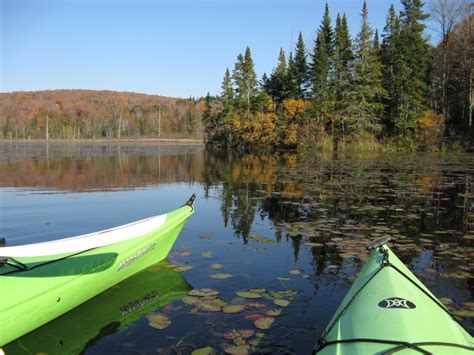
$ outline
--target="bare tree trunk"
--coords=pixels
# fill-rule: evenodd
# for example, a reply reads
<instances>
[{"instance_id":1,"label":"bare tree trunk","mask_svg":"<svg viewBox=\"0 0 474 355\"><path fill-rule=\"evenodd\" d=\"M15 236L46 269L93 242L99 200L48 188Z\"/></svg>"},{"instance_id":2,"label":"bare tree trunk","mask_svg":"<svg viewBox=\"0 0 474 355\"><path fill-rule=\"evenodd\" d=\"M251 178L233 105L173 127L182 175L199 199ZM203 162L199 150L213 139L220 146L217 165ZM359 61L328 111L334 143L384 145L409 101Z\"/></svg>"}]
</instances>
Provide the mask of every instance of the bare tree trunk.
<instances>
[{"instance_id":1,"label":"bare tree trunk","mask_svg":"<svg viewBox=\"0 0 474 355\"><path fill-rule=\"evenodd\" d=\"M119 122L117 136L120 140L121 136L122 120L122 115L123 111L121 107L120 111Z\"/></svg>"},{"instance_id":2,"label":"bare tree trunk","mask_svg":"<svg viewBox=\"0 0 474 355\"><path fill-rule=\"evenodd\" d=\"M47 112L46 117L46 131L45 136L46 140L49 140L49 115Z\"/></svg>"},{"instance_id":3,"label":"bare tree trunk","mask_svg":"<svg viewBox=\"0 0 474 355\"><path fill-rule=\"evenodd\" d=\"M158 130L158 136L160 139L161 135L161 103L158 107L159 111L159 115Z\"/></svg>"}]
</instances>

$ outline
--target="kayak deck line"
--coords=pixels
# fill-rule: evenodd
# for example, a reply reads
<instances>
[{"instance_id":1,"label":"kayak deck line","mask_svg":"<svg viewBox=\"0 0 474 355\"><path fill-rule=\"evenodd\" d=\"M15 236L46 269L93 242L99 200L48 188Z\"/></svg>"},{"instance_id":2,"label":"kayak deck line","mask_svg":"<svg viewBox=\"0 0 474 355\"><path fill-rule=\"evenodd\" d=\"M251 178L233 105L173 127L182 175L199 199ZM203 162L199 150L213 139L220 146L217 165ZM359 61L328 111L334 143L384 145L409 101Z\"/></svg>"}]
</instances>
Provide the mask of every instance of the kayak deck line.
<instances>
[{"instance_id":1,"label":"kayak deck line","mask_svg":"<svg viewBox=\"0 0 474 355\"><path fill-rule=\"evenodd\" d=\"M346 299L350 293L340 303L344 305L333 318L320 337L313 351L314 355L328 346L340 344L361 343L396 345L395 347L376 352L382 354L391 354L408 348L424 354L432 354L424 349L419 346L442 346L474 351L474 347L471 340L470 345L441 341L412 341L363 337L356 337L345 339L328 340L327 338L335 326L361 293L382 271L388 267L394 270L411 284L413 285L434 303L468 334L470 334L451 312L425 288L423 284L418 283L389 260L389 248L385 245L392 237L382 237L373 241L367 245L367 250L372 251L372 258L376 252L381 254L382 258L378 267L347 301ZM377 306L384 308L398 308L413 309L417 306L409 300L397 297L384 298ZM397 261L399 260L394 256Z\"/></svg>"},{"instance_id":2,"label":"kayak deck line","mask_svg":"<svg viewBox=\"0 0 474 355\"><path fill-rule=\"evenodd\" d=\"M393 340L376 339L368 338L356 338L352 339L345 339L325 342L319 349L312 350L314 355L317 351L321 351L325 347L331 345L349 343L358 343L356 342L369 343L383 344L394 345L398 345L391 349L381 352L380 355L388 355L404 350L408 348L419 352L423 354L433 354L419 347L422 346L445 346L454 347L467 350L474 350L474 347L472 347L461 344L442 342L409 342Z\"/></svg>"}]
</instances>

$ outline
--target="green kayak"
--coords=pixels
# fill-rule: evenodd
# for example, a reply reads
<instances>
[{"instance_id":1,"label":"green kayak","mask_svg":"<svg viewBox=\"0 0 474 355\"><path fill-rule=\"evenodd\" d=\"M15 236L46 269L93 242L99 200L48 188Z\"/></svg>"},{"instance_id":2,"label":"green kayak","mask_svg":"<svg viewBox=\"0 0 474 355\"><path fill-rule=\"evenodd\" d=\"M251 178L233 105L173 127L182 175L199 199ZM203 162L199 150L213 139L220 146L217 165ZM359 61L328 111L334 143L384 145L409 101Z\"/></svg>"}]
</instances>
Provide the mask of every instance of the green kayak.
<instances>
[{"instance_id":1,"label":"green kayak","mask_svg":"<svg viewBox=\"0 0 474 355\"><path fill-rule=\"evenodd\" d=\"M194 194L185 205L166 214L149 218L122 226L90 234L48 242L18 246L4 247L0 248L0 346L3 346L60 316L120 282L166 258L185 222L194 211Z\"/></svg>"},{"instance_id":2,"label":"green kayak","mask_svg":"<svg viewBox=\"0 0 474 355\"><path fill-rule=\"evenodd\" d=\"M79 354L84 352L103 338L115 333L130 329L136 321L175 300L180 299L186 296L191 287L179 272L173 270L160 263L142 271L121 282L81 305L43 326L4 346L5 354L36 354L40 353L59 354Z\"/></svg>"},{"instance_id":3,"label":"green kayak","mask_svg":"<svg viewBox=\"0 0 474 355\"><path fill-rule=\"evenodd\" d=\"M473 338L469 334L437 299L409 270L386 245L390 237L382 237L369 244L367 248L371 251L370 257L317 343L314 353L321 354L391 354L395 353L406 354L473 354L474 348Z\"/></svg>"}]
</instances>

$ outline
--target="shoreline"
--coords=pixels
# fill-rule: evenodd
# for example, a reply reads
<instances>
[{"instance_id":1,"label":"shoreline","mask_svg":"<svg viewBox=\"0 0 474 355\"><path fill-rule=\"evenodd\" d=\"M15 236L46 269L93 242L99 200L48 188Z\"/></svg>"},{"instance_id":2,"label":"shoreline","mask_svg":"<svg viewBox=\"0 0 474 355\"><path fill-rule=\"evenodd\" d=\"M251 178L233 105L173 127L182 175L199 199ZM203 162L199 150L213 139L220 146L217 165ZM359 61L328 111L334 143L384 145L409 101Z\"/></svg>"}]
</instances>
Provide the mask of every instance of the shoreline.
<instances>
[{"instance_id":1,"label":"shoreline","mask_svg":"<svg viewBox=\"0 0 474 355\"><path fill-rule=\"evenodd\" d=\"M159 143L178 144L201 145L205 145L204 139L182 138L98 138L63 139L51 139L47 140L43 138L36 138L32 139L24 138L15 138L11 139L0 139L0 142L23 142L46 143L114 143Z\"/></svg>"}]
</instances>

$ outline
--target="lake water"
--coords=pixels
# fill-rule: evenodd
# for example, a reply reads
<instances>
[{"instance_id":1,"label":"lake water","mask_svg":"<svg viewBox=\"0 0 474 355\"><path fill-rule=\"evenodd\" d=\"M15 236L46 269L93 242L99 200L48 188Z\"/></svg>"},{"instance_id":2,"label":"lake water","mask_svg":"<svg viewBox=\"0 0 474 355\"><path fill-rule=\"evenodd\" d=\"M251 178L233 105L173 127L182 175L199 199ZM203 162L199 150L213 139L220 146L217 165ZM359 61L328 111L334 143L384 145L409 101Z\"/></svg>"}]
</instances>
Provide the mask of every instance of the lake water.
<instances>
[{"instance_id":1,"label":"lake water","mask_svg":"<svg viewBox=\"0 0 474 355\"><path fill-rule=\"evenodd\" d=\"M379 154L342 156L313 152L302 155L284 152L263 156L251 155L241 156L207 151L201 146L136 144L37 143L0 141L0 235L6 238L9 246L56 239L100 230L169 211L183 204L193 192L197 195L195 214L190 218L165 263L161 263L97 297L62 317L5 347L7 353L55 352L96 354L109 353L131 354L156 352L167 353L189 353L195 349L210 346L218 352L247 348L258 352L309 353L349 288L367 257L364 247L369 241L383 235L394 236L393 249L430 290L443 301L472 333L473 328L474 210L474 157L470 155L423 155ZM187 295L190 289L210 288L220 292L214 309L198 309ZM163 314L172 322L166 329L158 330L149 325L151 311ZM237 297L236 292L254 289L263 297L252 300ZM222 312L220 307L245 304L245 311L230 314ZM268 329L257 329L254 322L263 316L274 321ZM105 313L108 308L121 311L117 317ZM214 279L216 273L228 279Z\"/></svg>"}]
</instances>

